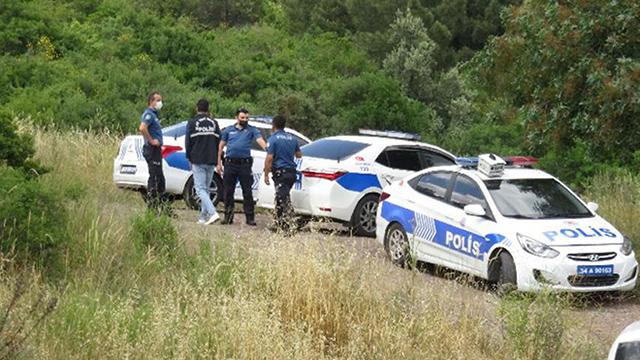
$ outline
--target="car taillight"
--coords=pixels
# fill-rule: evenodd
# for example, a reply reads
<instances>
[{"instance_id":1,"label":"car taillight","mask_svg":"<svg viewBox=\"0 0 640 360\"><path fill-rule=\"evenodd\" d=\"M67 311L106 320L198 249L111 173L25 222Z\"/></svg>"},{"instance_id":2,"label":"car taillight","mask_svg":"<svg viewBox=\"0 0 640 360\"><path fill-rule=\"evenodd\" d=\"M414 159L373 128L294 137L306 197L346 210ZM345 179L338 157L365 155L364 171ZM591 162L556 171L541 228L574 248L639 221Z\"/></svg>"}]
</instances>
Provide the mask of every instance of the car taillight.
<instances>
[{"instance_id":1,"label":"car taillight","mask_svg":"<svg viewBox=\"0 0 640 360\"><path fill-rule=\"evenodd\" d=\"M317 178L324 179L332 181L337 179L342 176L346 174L346 172L339 171L335 172L328 173L324 172L308 171L302 171L303 176L309 178Z\"/></svg>"},{"instance_id":2,"label":"car taillight","mask_svg":"<svg viewBox=\"0 0 640 360\"><path fill-rule=\"evenodd\" d=\"M162 148L162 157L165 158L171 154L178 151L182 150L182 147L178 146L168 145L163 145Z\"/></svg>"},{"instance_id":3,"label":"car taillight","mask_svg":"<svg viewBox=\"0 0 640 360\"><path fill-rule=\"evenodd\" d=\"M381 202L389 198L390 196L390 194L385 192L382 192L380 195L379 201Z\"/></svg>"}]
</instances>

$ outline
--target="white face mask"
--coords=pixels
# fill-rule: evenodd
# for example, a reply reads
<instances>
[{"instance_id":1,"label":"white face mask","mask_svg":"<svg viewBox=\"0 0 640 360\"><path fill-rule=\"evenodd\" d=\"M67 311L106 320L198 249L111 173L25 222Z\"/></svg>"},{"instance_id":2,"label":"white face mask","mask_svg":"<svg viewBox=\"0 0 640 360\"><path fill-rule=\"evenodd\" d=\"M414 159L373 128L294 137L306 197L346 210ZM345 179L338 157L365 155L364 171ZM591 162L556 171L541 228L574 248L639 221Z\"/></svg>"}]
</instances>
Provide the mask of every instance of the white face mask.
<instances>
[{"instance_id":1,"label":"white face mask","mask_svg":"<svg viewBox=\"0 0 640 360\"><path fill-rule=\"evenodd\" d=\"M157 103L156 101L155 108L157 110L161 110L161 109L163 105L162 101L158 101Z\"/></svg>"}]
</instances>

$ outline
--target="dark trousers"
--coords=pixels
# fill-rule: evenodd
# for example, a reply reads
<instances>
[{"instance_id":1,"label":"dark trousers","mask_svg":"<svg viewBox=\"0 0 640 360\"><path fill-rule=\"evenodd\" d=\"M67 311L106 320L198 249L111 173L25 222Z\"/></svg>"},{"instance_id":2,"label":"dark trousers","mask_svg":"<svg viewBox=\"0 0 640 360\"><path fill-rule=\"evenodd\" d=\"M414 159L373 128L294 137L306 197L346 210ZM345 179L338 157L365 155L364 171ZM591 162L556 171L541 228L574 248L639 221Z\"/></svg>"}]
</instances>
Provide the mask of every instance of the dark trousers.
<instances>
[{"instance_id":1,"label":"dark trousers","mask_svg":"<svg viewBox=\"0 0 640 360\"><path fill-rule=\"evenodd\" d=\"M225 213L228 216L232 216L234 209L234 194L237 181L239 180L243 195L244 212L247 220L254 220L254 202L252 192L253 179L252 168L252 161L247 161L243 163L236 163L230 162L234 159L225 159L223 178Z\"/></svg>"},{"instance_id":2,"label":"dark trousers","mask_svg":"<svg viewBox=\"0 0 640 360\"><path fill-rule=\"evenodd\" d=\"M292 168L293 169L274 169L272 178L275 186L275 221L277 226L282 227L287 226L292 219L292 210L290 196L290 192L296 180L296 170Z\"/></svg>"},{"instance_id":3,"label":"dark trousers","mask_svg":"<svg viewBox=\"0 0 640 360\"><path fill-rule=\"evenodd\" d=\"M149 176L147 186L147 195L146 197L149 208L157 208L165 199L165 179L162 167L162 158L161 147L145 144L143 147L143 155L147 163Z\"/></svg>"}]
</instances>

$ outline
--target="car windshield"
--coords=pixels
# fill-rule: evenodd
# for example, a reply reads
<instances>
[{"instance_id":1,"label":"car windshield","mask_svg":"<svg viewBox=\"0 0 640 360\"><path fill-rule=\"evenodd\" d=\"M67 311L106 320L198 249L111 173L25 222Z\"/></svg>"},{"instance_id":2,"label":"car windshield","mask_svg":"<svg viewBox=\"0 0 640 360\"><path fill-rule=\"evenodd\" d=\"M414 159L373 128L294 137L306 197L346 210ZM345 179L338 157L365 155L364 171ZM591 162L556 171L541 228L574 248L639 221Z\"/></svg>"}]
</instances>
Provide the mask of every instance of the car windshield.
<instances>
[{"instance_id":1,"label":"car windshield","mask_svg":"<svg viewBox=\"0 0 640 360\"><path fill-rule=\"evenodd\" d=\"M186 133L186 125L187 123L188 122L184 121L167 127L162 129L163 135L163 136L172 137L177 137L184 136Z\"/></svg>"},{"instance_id":2,"label":"car windshield","mask_svg":"<svg viewBox=\"0 0 640 360\"><path fill-rule=\"evenodd\" d=\"M555 179L526 179L504 180L497 179L484 181L501 214L506 217L529 219L574 218L592 217L591 212L571 193Z\"/></svg>"},{"instance_id":3,"label":"car windshield","mask_svg":"<svg viewBox=\"0 0 640 360\"><path fill-rule=\"evenodd\" d=\"M356 153L369 146L369 144L352 141L341 140L337 139L321 139L303 146L301 150L304 156L318 158L340 161Z\"/></svg>"}]
</instances>

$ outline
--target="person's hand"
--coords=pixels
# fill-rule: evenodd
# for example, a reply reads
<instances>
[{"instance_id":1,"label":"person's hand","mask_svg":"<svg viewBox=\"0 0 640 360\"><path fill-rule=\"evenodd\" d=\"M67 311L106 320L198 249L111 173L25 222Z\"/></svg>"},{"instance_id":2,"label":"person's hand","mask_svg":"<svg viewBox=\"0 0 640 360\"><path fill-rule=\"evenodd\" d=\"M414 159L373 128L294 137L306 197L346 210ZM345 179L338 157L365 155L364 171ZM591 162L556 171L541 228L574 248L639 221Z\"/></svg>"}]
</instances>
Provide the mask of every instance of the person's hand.
<instances>
[{"instance_id":1,"label":"person's hand","mask_svg":"<svg viewBox=\"0 0 640 360\"><path fill-rule=\"evenodd\" d=\"M158 139L153 139L150 141L150 145L158 147L156 146L160 146L160 143Z\"/></svg>"},{"instance_id":2,"label":"person's hand","mask_svg":"<svg viewBox=\"0 0 640 360\"><path fill-rule=\"evenodd\" d=\"M223 168L221 163L219 162L216 167L216 169L218 173L218 174L222 174L222 170Z\"/></svg>"},{"instance_id":3,"label":"person's hand","mask_svg":"<svg viewBox=\"0 0 640 360\"><path fill-rule=\"evenodd\" d=\"M264 177L264 181L266 185L270 185L269 177L269 173L265 172Z\"/></svg>"}]
</instances>

